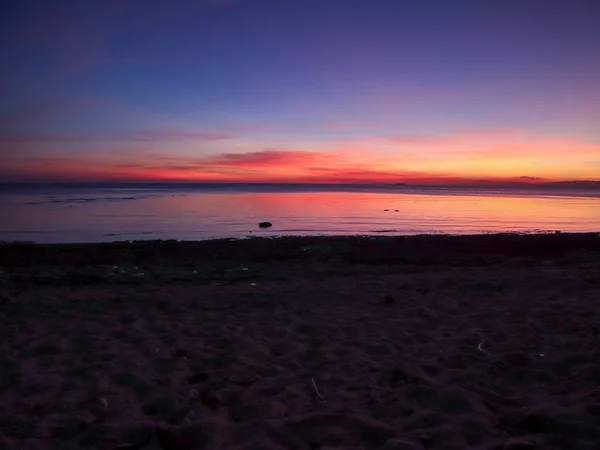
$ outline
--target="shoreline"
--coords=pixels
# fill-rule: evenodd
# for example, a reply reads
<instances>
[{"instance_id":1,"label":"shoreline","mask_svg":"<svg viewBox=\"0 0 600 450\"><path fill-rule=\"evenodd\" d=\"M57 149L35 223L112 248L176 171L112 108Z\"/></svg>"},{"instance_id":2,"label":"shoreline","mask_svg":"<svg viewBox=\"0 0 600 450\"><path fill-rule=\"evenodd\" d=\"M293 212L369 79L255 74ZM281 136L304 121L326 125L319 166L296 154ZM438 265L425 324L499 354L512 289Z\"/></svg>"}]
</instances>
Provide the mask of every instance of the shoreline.
<instances>
[{"instance_id":1,"label":"shoreline","mask_svg":"<svg viewBox=\"0 0 600 450\"><path fill-rule=\"evenodd\" d=\"M69 448L164 450L268 449L457 450L467 448L486 450L565 448L594 450L600 440L600 325L600 233L563 233L530 235L428 235L397 237L302 237L231 239L192 242L146 241L136 243L0 245L0 404L0 448L40 449Z\"/></svg>"},{"instance_id":2,"label":"shoreline","mask_svg":"<svg viewBox=\"0 0 600 450\"><path fill-rule=\"evenodd\" d=\"M484 258L522 258L543 259L567 257L579 254L600 252L600 232L568 233L516 233L505 233L461 235L456 234L380 235L279 236L275 237L261 236L242 238L222 238L191 241L169 240L148 240L81 243L38 243L26 241L0 242L0 265L57 262L69 265L71 256L79 264L118 261L122 258L166 258L170 264L177 263L177 257L181 255L187 264L192 258L199 261L237 259L241 261L312 260L375 264L441 263L445 264Z\"/></svg>"}]
</instances>

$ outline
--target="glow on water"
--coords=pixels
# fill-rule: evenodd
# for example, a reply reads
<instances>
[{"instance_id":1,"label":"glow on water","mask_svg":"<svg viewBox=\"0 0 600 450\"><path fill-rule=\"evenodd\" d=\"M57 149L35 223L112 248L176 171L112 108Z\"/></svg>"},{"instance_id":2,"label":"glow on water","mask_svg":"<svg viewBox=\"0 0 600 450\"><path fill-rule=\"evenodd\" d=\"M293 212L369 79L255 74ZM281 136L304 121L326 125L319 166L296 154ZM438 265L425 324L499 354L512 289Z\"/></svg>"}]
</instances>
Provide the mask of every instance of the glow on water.
<instances>
[{"instance_id":1,"label":"glow on water","mask_svg":"<svg viewBox=\"0 0 600 450\"><path fill-rule=\"evenodd\" d=\"M126 193L72 193L56 195L22 194L0 195L2 210L11 212L0 217L0 241L25 240L40 242L92 242L143 239L203 239L219 237L244 237L252 235L390 234L448 233L459 234L498 232L570 231L575 232L600 231L600 197L596 195L549 195L537 192L485 191L420 191L416 189L409 192L241 192L161 191ZM266 220L275 225L267 230L258 230L257 223Z\"/></svg>"}]
</instances>

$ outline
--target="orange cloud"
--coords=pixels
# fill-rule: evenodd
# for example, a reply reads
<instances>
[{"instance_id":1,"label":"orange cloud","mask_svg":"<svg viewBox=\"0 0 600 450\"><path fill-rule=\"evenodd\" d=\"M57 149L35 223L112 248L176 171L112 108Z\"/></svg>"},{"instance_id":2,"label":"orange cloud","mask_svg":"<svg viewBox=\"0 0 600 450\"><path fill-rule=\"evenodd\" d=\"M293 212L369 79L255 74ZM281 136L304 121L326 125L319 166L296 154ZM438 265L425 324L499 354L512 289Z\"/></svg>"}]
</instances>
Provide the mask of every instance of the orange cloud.
<instances>
[{"instance_id":1,"label":"orange cloud","mask_svg":"<svg viewBox=\"0 0 600 450\"><path fill-rule=\"evenodd\" d=\"M546 178L557 179L566 177L574 179L597 179L600 175L597 170L589 161L600 152L600 144L583 142L575 139L538 137L522 130L490 130L483 132L464 132L448 138L425 138L387 137L364 139L357 139L337 144L335 148L362 160L370 153L377 156L370 159L370 164L377 162L391 168L402 168L424 173L440 174L444 173L471 178L476 177L488 178L493 177L511 178L520 176L523 172Z\"/></svg>"}]
</instances>

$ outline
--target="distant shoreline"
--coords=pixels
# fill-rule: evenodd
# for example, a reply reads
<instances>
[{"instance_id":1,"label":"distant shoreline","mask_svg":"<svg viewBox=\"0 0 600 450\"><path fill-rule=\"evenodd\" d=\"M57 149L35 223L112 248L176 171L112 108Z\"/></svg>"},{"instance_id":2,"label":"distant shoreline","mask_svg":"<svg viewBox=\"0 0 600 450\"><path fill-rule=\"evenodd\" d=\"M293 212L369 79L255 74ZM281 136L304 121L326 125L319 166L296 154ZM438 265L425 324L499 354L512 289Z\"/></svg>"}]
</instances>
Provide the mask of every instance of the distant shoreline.
<instances>
[{"instance_id":1,"label":"distant shoreline","mask_svg":"<svg viewBox=\"0 0 600 450\"><path fill-rule=\"evenodd\" d=\"M142 181L122 181L110 182L106 181L90 182L41 181L37 182L0 182L0 188L58 187L65 188L108 188L149 187L159 188L172 187L190 188L195 187L203 188L210 187L224 187L255 186L266 187L270 186L303 187L348 187L363 188L367 187L386 188L401 187L431 189L554 189L600 189L600 181L584 180L582 181L566 181L535 183L528 183L512 182L508 183L452 184L420 184L398 183L269 183L247 182L186 182L154 181L150 182Z\"/></svg>"}]
</instances>

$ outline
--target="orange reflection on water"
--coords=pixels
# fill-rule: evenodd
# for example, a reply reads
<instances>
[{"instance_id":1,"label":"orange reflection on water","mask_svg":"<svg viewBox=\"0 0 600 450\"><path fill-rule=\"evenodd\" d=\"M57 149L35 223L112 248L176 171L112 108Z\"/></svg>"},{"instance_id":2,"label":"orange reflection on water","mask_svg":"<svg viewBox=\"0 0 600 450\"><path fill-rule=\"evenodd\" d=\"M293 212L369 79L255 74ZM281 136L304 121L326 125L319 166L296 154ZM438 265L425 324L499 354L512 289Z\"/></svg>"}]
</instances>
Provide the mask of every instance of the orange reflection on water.
<instances>
[{"instance_id":1,"label":"orange reflection on water","mask_svg":"<svg viewBox=\"0 0 600 450\"><path fill-rule=\"evenodd\" d=\"M451 231L472 232L547 229L560 228L564 230L580 231L600 229L600 199L561 197L510 197L498 196L390 194L328 192L322 193L249 194L239 201L238 207L243 209L251 216L282 221L281 228L287 228L289 222L310 224L317 223L325 225L325 229L347 228L358 231L393 229L400 231L427 231L436 232ZM217 201L227 203L226 198Z\"/></svg>"},{"instance_id":2,"label":"orange reflection on water","mask_svg":"<svg viewBox=\"0 0 600 450\"><path fill-rule=\"evenodd\" d=\"M149 196L142 195L133 200L121 201L59 202L32 204L16 201L10 205L11 216L0 225L0 240L28 239L40 242L87 242L132 239L200 239L216 237L242 237L250 234L364 234L384 232L402 234L433 233L469 233L550 230L575 231L600 231L600 197L552 196L530 193L524 194L503 192L469 195L457 191L450 196L446 190L429 193L332 192L232 193L214 192L156 193ZM258 230L257 223L266 220L275 225L267 230Z\"/></svg>"}]
</instances>

